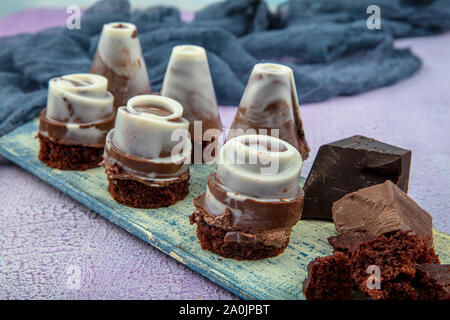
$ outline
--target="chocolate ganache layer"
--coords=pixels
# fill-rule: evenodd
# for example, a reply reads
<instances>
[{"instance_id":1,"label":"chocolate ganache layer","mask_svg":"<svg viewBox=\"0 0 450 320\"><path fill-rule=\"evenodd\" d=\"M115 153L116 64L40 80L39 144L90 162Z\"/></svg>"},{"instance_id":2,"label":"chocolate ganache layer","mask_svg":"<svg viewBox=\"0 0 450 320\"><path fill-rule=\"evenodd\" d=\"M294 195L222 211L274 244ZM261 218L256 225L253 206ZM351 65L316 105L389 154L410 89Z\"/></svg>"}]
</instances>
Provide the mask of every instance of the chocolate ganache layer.
<instances>
[{"instance_id":1,"label":"chocolate ganache layer","mask_svg":"<svg viewBox=\"0 0 450 320\"><path fill-rule=\"evenodd\" d=\"M51 79L49 82L49 88L47 106L40 114L40 121L39 134L54 142L67 145L79 145L100 148L104 148L105 138L107 133L113 127L114 121L113 97L111 93L107 91L107 79L102 76L90 74L73 74Z\"/></svg>"},{"instance_id":2,"label":"chocolate ganache layer","mask_svg":"<svg viewBox=\"0 0 450 320\"><path fill-rule=\"evenodd\" d=\"M232 131L228 135L227 139L244 134L264 134L276 136L275 130L278 130L278 138L279 138L291 144L301 153L303 160L308 158L310 149L306 140L302 123L295 82L292 69L280 64L263 63L255 65L242 97L239 107L231 127Z\"/></svg>"},{"instance_id":3,"label":"chocolate ganache layer","mask_svg":"<svg viewBox=\"0 0 450 320\"><path fill-rule=\"evenodd\" d=\"M123 22L113 22L104 25L102 30L97 49L91 68L91 73L99 74L105 76L109 81L108 89L111 91L115 98L114 108L126 105L128 99L137 95L150 93L152 92L148 76L145 62L137 33L137 29L134 24Z\"/></svg>"},{"instance_id":4,"label":"chocolate ganache layer","mask_svg":"<svg viewBox=\"0 0 450 320\"><path fill-rule=\"evenodd\" d=\"M233 138L224 145L220 152L217 170L208 177L207 191L194 200L194 204L206 223L226 230L225 242L259 242L277 247L281 247L286 244L293 226L300 219L303 205L304 194L299 184L300 173L302 162L301 155L293 146L281 140L269 136L255 135L247 135Z\"/></svg>"},{"instance_id":5,"label":"chocolate ganache layer","mask_svg":"<svg viewBox=\"0 0 450 320\"><path fill-rule=\"evenodd\" d=\"M115 128L107 135L104 157L102 164L106 169L108 177L118 179L134 179L145 184L161 186L189 179L188 162L191 151L191 143L188 137L188 121L182 118L183 107L175 100L155 95L141 95L130 99L126 107L119 107L117 114Z\"/></svg>"}]
</instances>

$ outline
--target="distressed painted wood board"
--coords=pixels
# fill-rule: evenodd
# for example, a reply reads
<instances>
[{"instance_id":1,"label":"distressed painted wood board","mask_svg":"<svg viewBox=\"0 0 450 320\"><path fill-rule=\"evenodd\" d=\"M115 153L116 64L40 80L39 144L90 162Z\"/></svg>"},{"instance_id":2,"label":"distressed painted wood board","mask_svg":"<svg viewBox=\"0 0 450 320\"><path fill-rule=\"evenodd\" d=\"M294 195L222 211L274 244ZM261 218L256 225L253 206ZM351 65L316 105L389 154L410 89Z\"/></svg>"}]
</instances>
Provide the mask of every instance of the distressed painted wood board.
<instances>
[{"instance_id":1,"label":"distressed painted wood board","mask_svg":"<svg viewBox=\"0 0 450 320\"><path fill-rule=\"evenodd\" d=\"M0 154L11 160L104 217L199 273L244 299L304 299L302 292L302 281L306 276L308 263L317 256L329 255L333 252L327 242L327 238L335 233L334 226L331 222L313 221L300 221L293 229L290 243L284 253L277 257L258 261L237 261L223 258L206 251L202 251L196 236L196 227L189 224L189 215L195 210L191 200L205 190L207 177L214 167L206 165L192 165L190 170L191 174L189 195L182 201L168 208L154 209L132 209L116 203L107 192L107 180L102 167L85 171L64 171L47 168L37 157L39 145L36 136L38 125L38 118L0 138ZM450 235L434 230L435 248L443 263L450 263L449 247Z\"/></svg>"}]
</instances>

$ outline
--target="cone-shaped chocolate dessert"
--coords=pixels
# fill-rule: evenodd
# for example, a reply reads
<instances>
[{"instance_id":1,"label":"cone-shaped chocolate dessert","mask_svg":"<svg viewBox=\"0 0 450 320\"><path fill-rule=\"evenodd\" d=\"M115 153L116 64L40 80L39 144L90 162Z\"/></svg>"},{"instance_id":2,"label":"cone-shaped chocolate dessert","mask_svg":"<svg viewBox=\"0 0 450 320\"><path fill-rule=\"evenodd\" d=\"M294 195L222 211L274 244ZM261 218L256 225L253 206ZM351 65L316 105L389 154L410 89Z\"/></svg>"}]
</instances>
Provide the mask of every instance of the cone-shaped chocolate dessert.
<instances>
[{"instance_id":1,"label":"cone-shaped chocolate dessert","mask_svg":"<svg viewBox=\"0 0 450 320\"><path fill-rule=\"evenodd\" d=\"M206 54L204 48L198 46L188 45L180 45L173 48L162 86L161 95L171 98L180 102L183 106L184 110L183 115L190 123L189 127L191 138L194 144L194 161L202 159L196 159L211 140L215 140L221 134L222 128L214 89ZM206 139L202 139L204 134L209 129ZM194 130L194 122L197 122L198 129Z\"/></svg>"},{"instance_id":2,"label":"cone-shaped chocolate dessert","mask_svg":"<svg viewBox=\"0 0 450 320\"><path fill-rule=\"evenodd\" d=\"M126 107L120 107L117 112L115 126L108 135L106 141L103 165L108 178L109 184L108 190L114 199L118 202L131 207L144 208L157 208L171 205L185 197L188 193L189 177L188 161L191 153L191 144L188 134L189 122L182 117L183 108L178 102L172 99L155 95L140 95L129 100Z\"/></svg>"},{"instance_id":3,"label":"cone-shaped chocolate dessert","mask_svg":"<svg viewBox=\"0 0 450 320\"><path fill-rule=\"evenodd\" d=\"M279 139L265 135L242 135L229 140L222 148L219 155L217 170L209 176L206 192L194 199L195 211L191 216L191 223L197 223L197 234L203 250L209 250L222 256L239 260L253 260L276 256L284 251L288 243L292 228L300 218L303 206L304 194L299 182L302 160L300 153L290 144Z\"/></svg>"},{"instance_id":4,"label":"cone-shaped chocolate dessert","mask_svg":"<svg viewBox=\"0 0 450 320\"><path fill-rule=\"evenodd\" d=\"M71 170L83 170L96 167L101 163L106 134L113 127L114 121L113 95L107 91L107 80L104 76L89 74L73 74L51 79L49 83L47 106L40 114L40 124L38 136L40 141L39 159L52 168Z\"/></svg>"},{"instance_id":5,"label":"cone-shaped chocolate dessert","mask_svg":"<svg viewBox=\"0 0 450 320\"><path fill-rule=\"evenodd\" d=\"M140 43L137 34L137 29L134 24L122 22L114 22L104 25L99 41L97 49L91 68L91 73L99 74L105 76L109 82L108 90L114 95L115 99L114 107L124 106L130 98L140 94L151 93L151 88L148 77L146 65L144 60Z\"/></svg>"},{"instance_id":6,"label":"cone-shaped chocolate dessert","mask_svg":"<svg viewBox=\"0 0 450 320\"><path fill-rule=\"evenodd\" d=\"M279 138L291 144L301 153L303 160L307 159L310 150L306 140L301 119L295 83L292 69L284 65L268 63L264 63L255 65L243 95L229 134L227 140L237 135L253 133L277 136L273 129L279 129Z\"/></svg>"}]
</instances>

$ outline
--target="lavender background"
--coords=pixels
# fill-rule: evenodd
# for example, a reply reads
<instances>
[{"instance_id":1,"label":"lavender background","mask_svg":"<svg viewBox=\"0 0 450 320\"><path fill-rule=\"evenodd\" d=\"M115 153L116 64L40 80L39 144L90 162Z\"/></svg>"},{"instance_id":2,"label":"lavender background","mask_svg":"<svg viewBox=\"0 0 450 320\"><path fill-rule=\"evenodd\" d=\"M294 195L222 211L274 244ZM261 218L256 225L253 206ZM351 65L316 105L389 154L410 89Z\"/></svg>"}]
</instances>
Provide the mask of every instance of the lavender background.
<instances>
[{"instance_id":1,"label":"lavender background","mask_svg":"<svg viewBox=\"0 0 450 320\"><path fill-rule=\"evenodd\" d=\"M7 299L235 299L235 296L109 222L5 159L0 158L0 298ZM410 47L423 61L423 68L411 78L395 85L352 97L341 97L318 103L303 105L301 110L307 138L312 148L311 158L304 163L303 176L307 175L317 151L321 144L356 134L361 134L413 150L413 156L409 194L422 206L433 215L435 228L449 233L450 191L450 60L450 33L438 36L397 40L396 45L400 47ZM64 10L35 9L21 12L0 20L0 36L40 30L52 26L64 24L66 16ZM236 111L235 107L220 107L223 123L228 127ZM75 288L68 282L78 276L71 271L71 265L80 271L80 288ZM186 19L192 17L192 13L184 13Z\"/></svg>"}]
</instances>

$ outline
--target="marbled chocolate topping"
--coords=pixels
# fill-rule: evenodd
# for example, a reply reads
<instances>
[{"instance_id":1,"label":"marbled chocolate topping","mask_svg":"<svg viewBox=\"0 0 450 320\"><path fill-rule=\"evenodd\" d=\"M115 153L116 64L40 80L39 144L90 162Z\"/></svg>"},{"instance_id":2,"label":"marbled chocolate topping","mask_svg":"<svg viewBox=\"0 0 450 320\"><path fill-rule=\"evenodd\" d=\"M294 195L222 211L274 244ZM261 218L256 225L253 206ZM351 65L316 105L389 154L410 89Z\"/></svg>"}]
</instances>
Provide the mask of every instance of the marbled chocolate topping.
<instances>
[{"instance_id":1,"label":"marbled chocolate topping","mask_svg":"<svg viewBox=\"0 0 450 320\"><path fill-rule=\"evenodd\" d=\"M42 111L40 115L40 133L54 142L69 145L80 145L94 147L103 148L107 132L112 128L114 121L113 97L111 93L107 91L107 79L102 76L90 74L73 74L62 77L54 78L49 81L49 89L47 103L47 108Z\"/></svg>"},{"instance_id":2,"label":"marbled chocolate topping","mask_svg":"<svg viewBox=\"0 0 450 320\"><path fill-rule=\"evenodd\" d=\"M122 22L114 22L104 25L103 27L98 46L91 68L91 73L100 74L106 77L109 81L108 89L111 91L115 98L114 107L124 106L130 98L137 95L151 93L151 89L146 66L139 40L137 36L137 30L134 24Z\"/></svg>"},{"instance_id":3,"label":"marbled chocolate topping","mask_svg":"<svg viewBox=\"0 0 450 320\"><path fill-rule=\"evenodd\" d=\"M216 97L205 50L202 47L190 45L180 45L173 48L162 86L161 95L168 97L180 102L184 109L183 116L190 122L190 133L192 138L194 138L194 121L202 121L202 129L201 136L207 129L217 129L222 131L222 126L219 115Z\"/></svg>"},{"instance_id":4,"label":"marbled chocolate topping","mask_svg":"<svg viewBox=\"0 0 450 320\"><path fill-rule=\"evenodd\" d=\"M261 242L265 244L280 247L285 244L295 223L300 219L303 205L304 194L299 185L299 180L301 165L301 157L298 151L292 146L285 142L275 138L267 136L252 135L236 137L227 142L222 149L219 158L219 164L217 170L208 177L207 191L195 199L194 204L206 223L228 230L225 241L249 242ZM278 169L268 174L261 174L262 159L279 162ZM228 155L235 151L243 154L248 164L236 163ZM283 145L277 148L281 152L268 151L267 145L268 140ZM256 160L256 164L250 164L248 160L254 156ZM261 148L255 147L258 141L262 144ZM250 145L254 147L246 147L246 141Z\"/></svg>"},{"instance_id":5,"label":"marbled chocolate topping","mask_svg":"<svg viewBox=\"0 0 450 320\"><path fill-rule=\"evenodd\" d=\"M237 135L244 134L249 130L256 130L254 133L262 134L261 130L267 130L263 134L274 135L274 129L279 130L279 138L293 145L301 154L303 159L307 159L310 149L305 138L296 89L292 69L283 65L266 63L255 65L242 97L236 116L231 127L235 131L231 131L227 139Z\"/></svg>"},{"instance_id":6,"label":"marbled chocolate topping","mask_svg":"<svg viewBox=\"0 0 450 320\"><path fill-rule=\"evenodd\" d=\"M155 95L143 95L130 98L126 107L119 107L114 128L108 135L106 142L103 165L106 169L106 173L111 177L122 179L133 179L150 184L163 185L188 178L188 162L191 152L191 143L188 137L188 121L182 118L183 109L179 103L169 98Z\"/></svg>"}]
</instances>

